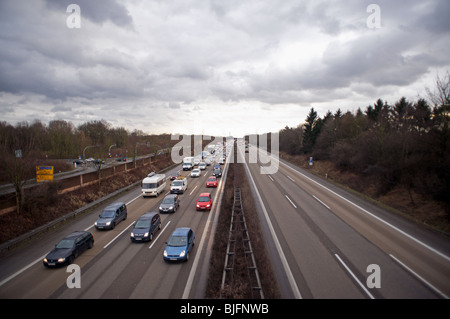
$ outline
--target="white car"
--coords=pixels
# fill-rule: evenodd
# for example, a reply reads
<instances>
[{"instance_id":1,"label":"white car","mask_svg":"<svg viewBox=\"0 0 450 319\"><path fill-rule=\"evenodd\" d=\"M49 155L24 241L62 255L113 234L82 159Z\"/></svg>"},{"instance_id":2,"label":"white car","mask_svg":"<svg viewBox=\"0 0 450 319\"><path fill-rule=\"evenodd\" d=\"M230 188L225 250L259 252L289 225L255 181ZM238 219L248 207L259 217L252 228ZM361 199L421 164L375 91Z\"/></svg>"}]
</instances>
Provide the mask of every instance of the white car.
<instances>
[{"instance_id":1,"label":"white car","mask_svg":"<svg viewBox=\"0 0 450 319\"><path fill-rule=\"evenodd\" d=\"M201 174L200 169L193 169L191 173L191 177L200 177Z\"/></svg>"},{"instance_id":2,"label":"white car","mask_svg":"<svg viewBox=\"0 0 450 319\"><path fill-rule=\"evenodd\" d=\"M200 162L198 166L199 169L201 170L205 170L207 165L206 162Z\"/></svg>"}]
</instances>

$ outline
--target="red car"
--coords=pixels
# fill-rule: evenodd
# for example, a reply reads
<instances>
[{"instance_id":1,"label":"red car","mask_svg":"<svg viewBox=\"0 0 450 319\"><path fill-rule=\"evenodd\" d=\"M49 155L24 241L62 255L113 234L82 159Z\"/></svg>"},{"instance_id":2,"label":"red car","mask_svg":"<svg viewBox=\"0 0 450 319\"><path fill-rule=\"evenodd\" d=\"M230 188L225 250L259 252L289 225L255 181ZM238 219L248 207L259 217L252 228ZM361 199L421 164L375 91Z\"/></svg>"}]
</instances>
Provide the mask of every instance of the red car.
<instances>
[{"instance_id":1,"label":"red car","mask_svg":"<svg viewBox=\"0 0 450 319\"><path fill-rule=\"evenodd\" d=\"M199 197L196 202L196 210L211 210L212 202L212 197L210 193L201 193L199 196Z\"/></svg>"},{"instance_id":2,"label":"red car","mask_svg":"<svg viewBox=\"0 0 450 319\"><path fill-rule=\"evenodd\" d=\"M210 176L212 177L209 177L206 183L206 187L217 187L217 178L214 176Z\"/></svg>"}]
</instances>

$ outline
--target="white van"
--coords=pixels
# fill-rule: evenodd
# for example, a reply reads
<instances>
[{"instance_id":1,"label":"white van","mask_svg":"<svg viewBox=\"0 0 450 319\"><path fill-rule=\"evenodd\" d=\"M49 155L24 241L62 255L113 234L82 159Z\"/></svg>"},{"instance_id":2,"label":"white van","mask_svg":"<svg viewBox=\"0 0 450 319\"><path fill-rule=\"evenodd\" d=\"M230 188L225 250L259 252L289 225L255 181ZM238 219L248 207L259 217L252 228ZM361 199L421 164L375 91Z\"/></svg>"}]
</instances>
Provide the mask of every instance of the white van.
<instances>
[{"instance_id":1,"label":"white van","mask_svg":"<svg viewBox=\"0 0 450 319\"><path fill-rule=\"evenodd\" d=\"M172 182L170 192L172 194L182 194L186 191L188 184L187 178L185 177L178 177L177 179Z\"/></svg>"},{"instance_id":2,"label":"white van","mask_svg":"<svg viewBox=\"0 0 450 319\"><path fill-rule=\"evenodd\" d=\"M149 196L153 196L157 197L160 193L164 192L166 185L166 178L165 174L157 174L150 177L146 177L142 182L141 188L142 190L143 197Z\"/></svg>"}]
</instances>

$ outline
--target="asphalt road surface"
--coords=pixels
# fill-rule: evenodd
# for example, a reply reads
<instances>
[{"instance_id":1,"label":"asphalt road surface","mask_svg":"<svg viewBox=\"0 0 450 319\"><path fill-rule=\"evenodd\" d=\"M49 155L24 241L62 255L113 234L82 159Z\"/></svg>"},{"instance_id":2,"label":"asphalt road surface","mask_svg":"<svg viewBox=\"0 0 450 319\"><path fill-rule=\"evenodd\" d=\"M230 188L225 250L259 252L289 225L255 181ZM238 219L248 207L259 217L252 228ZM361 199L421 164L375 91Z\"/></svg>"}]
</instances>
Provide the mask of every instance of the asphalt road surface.
<instances>
[{"instance_id":1,"label":"asphalt road surface","mask_svg":"<svg viewBox=\"0 0 450 319\"><path fill-rule=\"evenodd\" d=\"M263 174L268 170L262 162L267 162L263 155L257 163L252 163L242 149L236 154L241 158L246 157L245 169L252 188L273 267L283 298L376 298L448 298L450 294L450 242L447 237L431 232L366 201L357 196L291 165L271 157L269 162L278 164L278 170L271 174ZM181 206L174 214L162 214L161 229L150 243L132 243L129 238L133 223L145 212L157 210L164 195L154 198L142 198L139 187L113 200L128 203L128 218L109 231L96 231L93 225L104 205L80 219L30 242L0 259L0 298L202 298L207 275L208 264L222 187L206 190L206 178L212 174L212 165L198 178L189 178L189 189L180 196ZM89 230L94 234L95 246L74 260L81 268L81 288L68 289L66 281L70 274L65 267L58 269L46 269L41 260L63 236L75 230ZM176 227L191 226L196 236L195 247L188 262L173 264L164 263L162 256L165 242ZM203 191L210 191L214 198L212 212L198 212L195 208L195 199ZM252 145L249 153L256 151ZM170 189L167 182L166 193Z\"/></svg>"},{"instance_id":2,"label":"asphalt road surface","mask_svg":"<svg viewBox=\"0 0 450 319\"><path fill-rule=\"evenodd\" d=\"M261 157L257 163L251 163L246 153L246 170L258 204L272 258L282 293L285 298L448 298L450 294L450 242L448 238L421 228L404 219L387 212L357 196L283 161L279 162L272 157ZM274 174L262 174L267 167L278 162L278 171ZM241 149L239 156L245 156Z\"/></svg>"},{"instance_id":3,"label":"asphalt road surface","mask_svg":"<svg viewBox=\"0 0 450 319\"><path fill-rule=\"evenodd\" d=\"M206 255L198 253L210 247L211 229L217 212L219 193L223 186L221 182L218 188L206 188L206 179L212 175L212 166L208 166L199 178L187 177L189 181L187 191L179 196L181 205L174 214L161 214L161 229L154 236L153 241L144 243L131 243L130 236L132 226L143 213L150 211L158 211L159 204L170 188L170 180L167 181L166 191L155 198L143 198L139 187L115 200L126 202L128 209L128 218L120 223L112 230L98 231L92 226L106 203L87 216L50 234L45 235L22 248L0 259L0 298L183 298L187 298L192 294L200 294L206 282L207 266L200 258ZM93 248L86 251L73 262L81 268L81 288L68 288L66 281L72 273L66 271L66 267L55 269L49 269L43 266L42 259L62 237L75 230L88 230L94 235L95 243ZM195 246L188 262L169 264L162 259L165 243L174 229L186 226L192 228L195 234ZM213 196L213 207L211 211L195 211L196 200L201 192L211 192ZM181 171L182 175L189 175L190 171L185 172ZM227 163L221 167L227 167Z\"/></svg>"}]
</instances>

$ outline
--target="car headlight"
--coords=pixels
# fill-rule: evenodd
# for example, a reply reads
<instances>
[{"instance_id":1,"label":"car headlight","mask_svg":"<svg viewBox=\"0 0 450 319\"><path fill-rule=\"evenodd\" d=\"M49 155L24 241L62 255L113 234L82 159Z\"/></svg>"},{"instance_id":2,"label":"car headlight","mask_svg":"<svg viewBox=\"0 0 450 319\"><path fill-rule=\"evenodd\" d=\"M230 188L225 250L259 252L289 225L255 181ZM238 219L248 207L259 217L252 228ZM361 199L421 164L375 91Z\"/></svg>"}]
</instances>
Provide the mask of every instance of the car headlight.
<instances>
[{"instance_id":1,"label":"car headlight","mask_svg":"<svg viewBox=\"0 0 450 319\"><path fill-rule=\"evenodd\" d=\"M209 207L212 205L208 204L205 206Z\"/></svg>"},{"instance_id":2,"label":"car headlight","mask_svg":"<svg viewBox=\"0 0 450 319\"><path fill-rule=\"evenodd\" d=\"M64 262L65 260L65 258L59 258L58 261L60 263Z\"/></svg>"},{"instance_id":3,"label":"car headlight","mask_svg":"<svg viewBox=\"0 0 450 319\"><path fill-rule=\"evenodd\" d=\"M111 222L112 221L110 221L106 223L106 226L110 226Z\"/></svg>"},{"instance_id":4,"label":"car headlight","mask_svg":"<svg viewBox=\"0 0 450 319\"><path fill-rule=\"evenodd\" d=\"M147 231L144 235L144 237L148 237L149 235L149 233Z\"/></svg>"},{"instance_id":5,"label":"car headlight","mask_svg":"<svg viewBox=\"0 0 450 319\"><path fill-rule=\"evenodd\" d=\"M201 207L199 206L201 205L197 204L197 208Z\"/></svg>"},{"instance_id":6,"label":"car headlight","mask_svg":"<svg viewBox=\"0 0 450 319\"><path fill-rule=\"evenodd\" d=\"M169 210L171 210L175 207L171 206L170 205Z\"/></svg>"},{"instance_id":7,"label":"car headlight","mask_svg":"<svg viewBox=\"0 0 450 319\"><path fill-rule=\"evenodd\" d=\"M133 232L129 235L132 237L134 237L134 233Z\"/></svg>"},{"instance_id":8,"label":"car headlight","mask_svg":"<svg viewBox=\"0 0 450 319\"><path fill-rule=\"evenodd\" d=\"M161 211L163 209L161 205L159 208Z\"/></svg>"},{"instance_id":9,"label":"car headlight","mask_svg":"<svg viewBox=\"0 0 450 319\"><path fill-rule=\"evenodd\" d=\"M180 254L179 256L182 257L186 256L185 255L185 250L183 250Z\"/></svg>"},{"instance_id":10,"label":"car headlight","mask_svg":"<svg viewBox=\"0 0 450 319\"><path fill-rule=\"evenodd\" d=\"M47 258L44 258L43 260L46 264L48 262Z\"/></svg>"},{"instance_id":11,"label":"car headlight","mask_svg":"<svg viewBox=\"0 0 450 319\"><path fill-rule=\"evenodd\" d=\"M95 221L94 225L97 226L97 221Z\"/></svg>"},{"instance_id":12,"label":"car headlight","mask_svg":"<svg viewBox=\"0 0 450 319\"><path fill-rule=\"evenodd\" d=\"M165 249L163 253L164 257L167 257L168 256L166 251Z\"/></svg>"}]
</instances>

